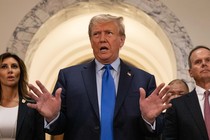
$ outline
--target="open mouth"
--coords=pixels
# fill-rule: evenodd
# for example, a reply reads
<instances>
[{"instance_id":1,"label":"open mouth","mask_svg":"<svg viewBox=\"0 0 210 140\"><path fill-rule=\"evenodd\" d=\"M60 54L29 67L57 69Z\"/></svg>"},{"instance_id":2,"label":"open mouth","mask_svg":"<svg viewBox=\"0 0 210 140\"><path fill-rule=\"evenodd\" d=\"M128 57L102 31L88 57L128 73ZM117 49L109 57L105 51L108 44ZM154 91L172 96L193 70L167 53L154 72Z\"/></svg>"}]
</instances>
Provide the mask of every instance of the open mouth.
<instances>
[{"instance_id":1,"label":"open mouth","mask_svg":"<svg viewBox=\"0 0 210 140\"><path fill-rule=\"evenodd\" d=\"M14 78L14 76L8 76L7 79L9 80L13 80Z\"/></svg>"},{"instance_id":2,"label":"open mouth","mask_svg":"<svg viewBox=\"0 0 210 140\"><path fill-rule=\"evenodd\" d=\"M100 51L107 51L108 49L108 48L104 46L100 48Z\"/></svg>"},{"instance_id":3,"label":"open mouth","mask_svg":"<svg viewBox=\"0 0 210 140\"><path fill-rule=\"evenodd\" d=\"M104 46L100 48L101 52L103 50L108 50L108 48Z\"/></svg>"}]
</instances>

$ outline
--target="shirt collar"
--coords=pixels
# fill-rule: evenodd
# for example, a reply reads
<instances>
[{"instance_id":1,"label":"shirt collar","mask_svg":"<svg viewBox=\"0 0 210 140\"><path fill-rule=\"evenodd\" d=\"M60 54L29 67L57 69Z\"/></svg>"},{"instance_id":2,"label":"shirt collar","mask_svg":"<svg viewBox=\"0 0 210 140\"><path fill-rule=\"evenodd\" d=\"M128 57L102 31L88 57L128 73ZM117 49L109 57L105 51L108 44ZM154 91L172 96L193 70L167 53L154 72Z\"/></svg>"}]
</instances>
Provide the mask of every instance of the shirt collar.
<instances>
[{"instance_id":1,"label":"shirt collar","mask_svg":"<svg viewBox=\"0 0 210 140\"><path fill-rule=\"evenodd\" d=\"M118 57L112 64L111 62L111 66L112 66L114 70L118 72L119 71L120 63L120 58ZM103 68L104 64L102 64L97 60L95 58L96 67L96 71L99 71Z\"/></svg>"},{"instance_id":2,"label":"shirt collar","mask_svg":"<svg viewBox=\"0 0 210 140\"><path fill-rule=\"evenodd\" d=\"M202 97L203 100L204 97L204 92L207 91L203 88L197 85L196 84L195 90L198 96Z\"/></svg>"}]
</instances>

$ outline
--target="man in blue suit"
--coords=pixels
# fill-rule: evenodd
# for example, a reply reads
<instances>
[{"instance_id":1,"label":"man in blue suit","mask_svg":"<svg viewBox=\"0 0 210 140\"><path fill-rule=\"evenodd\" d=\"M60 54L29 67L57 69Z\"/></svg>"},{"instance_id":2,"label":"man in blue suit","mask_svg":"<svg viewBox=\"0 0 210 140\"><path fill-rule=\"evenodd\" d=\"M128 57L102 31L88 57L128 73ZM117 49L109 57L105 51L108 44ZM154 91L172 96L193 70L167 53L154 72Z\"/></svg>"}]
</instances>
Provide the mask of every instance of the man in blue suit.
<instances>
[{"instance_id":1,"label":"man in blue suit","mask_svg":"<svg viewBox=\"0 0 210 140\"><path fill-rule=\"evenodd\" d=\"M124 43L126 36L122 17L118 17L107 14L102 14L93 17L90 22L89 27L89 37L95 58L91 62L70 67L60 70L53 94L53 96L48 92L46 88L42 85L40 81L35 81L41 90L30 84L29 87L37 96L30 94L30 95L36 102L36 104L28 104L29 107L37 109L46 119L46 132L53 135L64 133L64 140L100 140L101 132L101 105L102 75L104 71L103 66L110 63L112 67L111 73L114 80L116 95L112 128L113 130L113 140L144 140L146 136L155 135L161 132L163 125L163 120L159 114L172 105L168 103L170 94L166 94L169 88L167 85L164 89L164 84L160 84L156 89L156 84L154 76L140 69L127 65L119 57L119 52Z\"/></svg>"}]
</instances>

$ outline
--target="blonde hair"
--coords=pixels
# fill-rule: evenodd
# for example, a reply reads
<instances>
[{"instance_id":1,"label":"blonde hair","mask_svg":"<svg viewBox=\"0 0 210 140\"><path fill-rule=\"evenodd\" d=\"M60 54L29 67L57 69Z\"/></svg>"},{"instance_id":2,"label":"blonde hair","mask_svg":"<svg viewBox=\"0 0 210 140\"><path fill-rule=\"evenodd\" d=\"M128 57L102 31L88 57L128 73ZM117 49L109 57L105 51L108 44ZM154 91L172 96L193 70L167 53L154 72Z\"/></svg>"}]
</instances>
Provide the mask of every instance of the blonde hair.
<instances>
[{"instance_id":1,"label":"blonde hair","mask_svg":"<svg viewBox=\"0 0 210 140\"><path fill-rule=\"evenodd\" d=\"M121 17L113 16L109 14L101 14L94 16L90 21L88 31L89 37L90 39L92 32L92 27L97 24L100 23L114 22L118 25L116 26L119 27L119 34L125 37L126 37L125 32L125 27L123 23L123 17Z\"/></svg>"}]
</instances>

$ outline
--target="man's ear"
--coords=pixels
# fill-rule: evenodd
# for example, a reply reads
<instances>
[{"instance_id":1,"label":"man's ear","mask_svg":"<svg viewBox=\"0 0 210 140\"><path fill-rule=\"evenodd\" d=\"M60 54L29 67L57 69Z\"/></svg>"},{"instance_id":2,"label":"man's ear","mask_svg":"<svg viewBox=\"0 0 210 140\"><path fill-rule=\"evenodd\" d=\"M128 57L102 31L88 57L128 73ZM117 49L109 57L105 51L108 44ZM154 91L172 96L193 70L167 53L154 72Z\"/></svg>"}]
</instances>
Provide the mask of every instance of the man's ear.
<instances>
[{"instance_id":1,"label":"man's ear","mask_svg":"<svg viewBox=\"0 0 210 140\"><path fill-rule=\"evenodd\" d=\"M120 39L121 41L120 48L122 48L124 44L125 40L125 37L123 35Z\"/></svg>"},{"instance_id":2,"label":"man's ear","mask_svg":"<svg viewBox=\"0 0 210 140\"><path fill-rule=\"evenodd\" d=\"M193 70L189 69L188 70L190 77L193 77L192 71Z\"/></svg>"}]
</instances>

